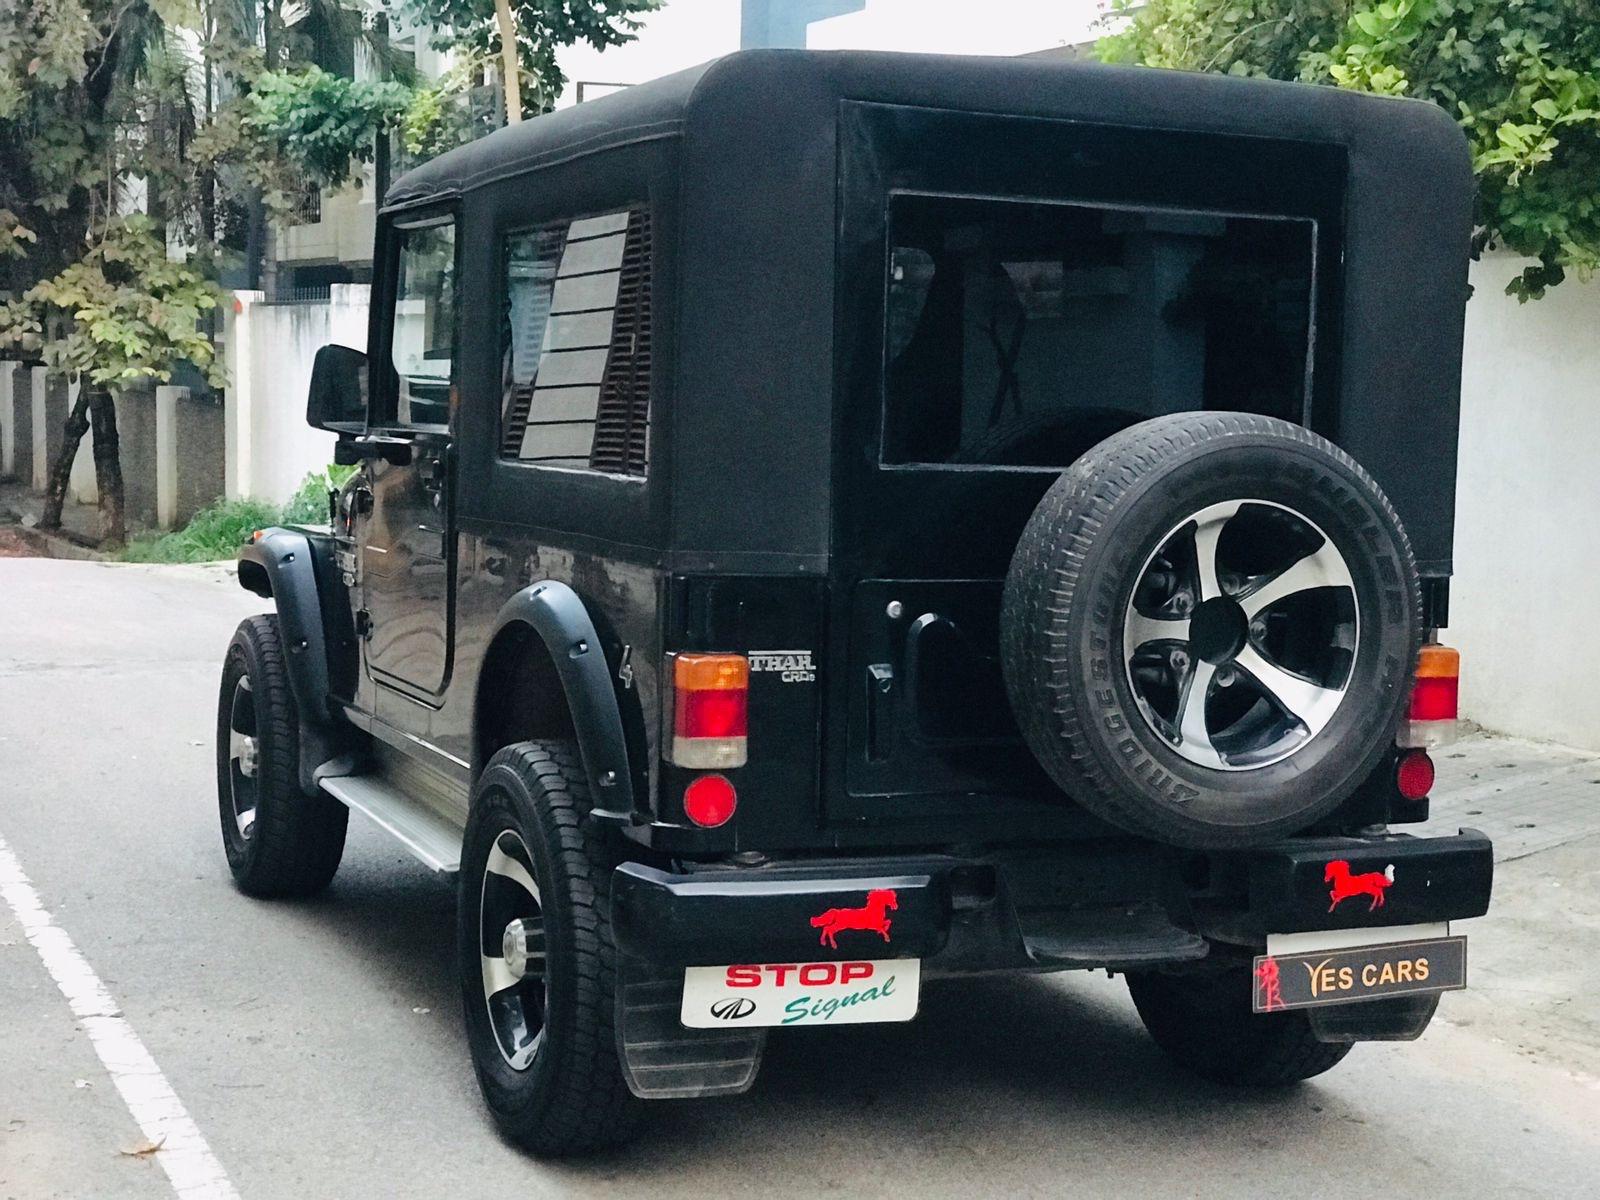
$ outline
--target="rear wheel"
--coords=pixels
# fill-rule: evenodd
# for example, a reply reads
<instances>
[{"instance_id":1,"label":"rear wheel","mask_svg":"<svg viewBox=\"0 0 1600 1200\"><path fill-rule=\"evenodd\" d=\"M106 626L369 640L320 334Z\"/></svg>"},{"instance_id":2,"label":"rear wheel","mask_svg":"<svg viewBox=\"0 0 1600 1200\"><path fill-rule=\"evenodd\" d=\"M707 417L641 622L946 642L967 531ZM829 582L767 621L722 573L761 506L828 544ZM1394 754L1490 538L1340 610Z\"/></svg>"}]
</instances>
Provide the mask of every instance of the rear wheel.
<instances>
[{"instance_id":1,"label":"rear wheel","mask_svg":"<svg viewBox=\"0 0 1600 1200\"><path fill-rule=\"evenodd\" d=\"M476 787L464 840L458 904L459 967L468 1040L482 1094L501 1131L530 1151L547 1156L578 1154L622 1143L635 1131L639 1105L626 1085L618 1056L615 1028L616 957L609 928L609 884L614 862L602 830L589 819L588 783L575 747L564 742L527 742L502 749L490 760Z\"/></svg>"},{"instance_id":2,"label":"rear wheel","mask_svg":"<svg viewBox=\"0 0 1600 1200\"><path fill-rule=\"evenodd\" d=\"M1127 975L1128 987L1144 1025L1156 1043L1178 1064L1206 1079L1229 1084L1255 1086L1282 1086L1314 1077L1336 1066L1352 1048L1350 1043L1327 1043L1317 1040L1305 1010L1255 1014L1251 1006L1252 987L1249 964L1242 963L1183 974L1143 973Z\"/></svg>"},{"instance_id":3,"label":"rear wheel","mask_svg":"<svg viewBox=\"0 0 1600 1200\"><path fill-rule=\"evenodd\" d=\"M222 675L217 720L217 775L221 826L229 867L240 890L259 897L305 897L325 889L337 870L345 843L348 809L328 795L303 793L299 784L299 722L275 615L262 615L242 621L229 646Z\"/></svg>"}]
</instances>

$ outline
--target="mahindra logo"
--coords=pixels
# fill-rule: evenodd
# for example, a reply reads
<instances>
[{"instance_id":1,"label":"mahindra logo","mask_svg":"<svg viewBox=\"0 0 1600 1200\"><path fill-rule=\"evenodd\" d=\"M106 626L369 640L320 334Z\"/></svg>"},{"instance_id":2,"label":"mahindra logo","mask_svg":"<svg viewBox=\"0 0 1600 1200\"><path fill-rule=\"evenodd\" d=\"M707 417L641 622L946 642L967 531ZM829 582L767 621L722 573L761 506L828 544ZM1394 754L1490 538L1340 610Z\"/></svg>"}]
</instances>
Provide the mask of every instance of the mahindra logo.
<instances>
[{"instance_id":1,"label":"mahindra logo","mask_svg":"<svg viewBox=\"0 0 1600 1200\"><path fill-rule=\"evenodd\" d=\"M723 1020L737 1020L751 1015L755 1010L756 1006L755 1002L746 997L732 997L719 1000L711 1005L710 1012L713 1017Z\"/></svg>"}]
</instances>

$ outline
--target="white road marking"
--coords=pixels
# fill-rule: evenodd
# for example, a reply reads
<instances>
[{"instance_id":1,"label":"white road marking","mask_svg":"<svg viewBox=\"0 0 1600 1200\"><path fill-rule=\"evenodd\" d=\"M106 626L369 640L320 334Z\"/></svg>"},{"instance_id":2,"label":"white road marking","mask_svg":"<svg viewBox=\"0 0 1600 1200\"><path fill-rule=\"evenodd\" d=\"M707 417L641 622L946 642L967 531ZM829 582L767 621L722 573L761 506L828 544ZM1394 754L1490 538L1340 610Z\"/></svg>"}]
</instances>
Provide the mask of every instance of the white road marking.
<instances>
[{"instance_id":1,"label":"white road marking","mask_svg":"<svg viewBox=\"0 0 1600 1200\"><path fill-rule=\"evenodd\" d=\"M91 1040L93 1047L147 1140L161 1147L153 1156L166 1174L177 1195L185 1200L238 1200L238 1194L171 1086L112 998L65 931L54 922L5 840L0 836L0 894Z\"/></svg>"}]
</instances>

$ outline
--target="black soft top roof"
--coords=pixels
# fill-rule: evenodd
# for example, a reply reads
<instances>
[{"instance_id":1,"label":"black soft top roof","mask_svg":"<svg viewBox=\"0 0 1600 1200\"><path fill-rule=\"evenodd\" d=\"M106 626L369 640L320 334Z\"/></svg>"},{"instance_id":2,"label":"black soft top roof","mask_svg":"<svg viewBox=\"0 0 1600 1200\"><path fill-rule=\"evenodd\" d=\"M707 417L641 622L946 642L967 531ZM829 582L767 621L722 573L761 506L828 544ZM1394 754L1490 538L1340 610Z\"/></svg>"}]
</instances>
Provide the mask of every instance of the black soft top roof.
<instances>
[{"instance_id":1,"label":"black soft top roof","mask_svg":"<svg viewBox=\"0 0 1600 1200\"><path fill-rule=\"evenodd\" d=\"M775 123L792 122L799 114L781 102L803 75L808 88L832 92L837 98L1185 130L1341 143L1357 153L1364 143L1404 141L1465 169L1466 146L1454 121L1431 103L1378 97L1327 87L1064 60L841 51L754 50L735 53L703 65L506 128L422 165L396 181L384 199L387 206L402 206L455 196L506 177L600 149L684 133L700 115L713 120L721 106L698 103L710 93L742 92L749 103L768 109ZM753 139L725 142L722 153L748 156L751 171L760 171L765 147Z\"/></svg>"},{"instance_id":2,"label":"black soft top roof","mask_svg":"<svg viewBox=\"0 0 1600 1200\"><path fill-rule=\"evenodd\" d=\"M1304 145L1308 165L1340 157L1344 181L1327 199L1338 207L1340 300L1318 319L1318 336L1338 351L1323 386L1337 393L1316 424L1376 476L1405 520L1425 573L1450 572L1460 365L1474 181L1466 139L1451 117L1433 105L1307 85L1066 61L851 52L753 50L522 123L447 154L398 179L386 198L388 213L458 197L485 222L549 218L648 194L656 220L657 299L653 375L652 473L670 477L671 488L647 487L607 536L670 549L683 569L822 570L830 559L834 409L871 403L870 390L842 385L835 365L857 363L856 328L836 310L844 216L881 196L902 166L875 158L863 114L873 108L886 121L1016 122L1142 131L1234 146L1231 154L1199 147L1182 161L1141 159L1145 192L1179 208L1224 192L1250 211L1266 211L1297 186L1294 147ZM1078 167L1065 130L1056 129L1049 162L1029 163L1029 138L1017 137L1013 178L1070 176ZM920 148L954 179L979 159L1004 165L1007 145L962 146L958 139ZM1236 174L1240 142L1254 139L1276 175ZM597 491L591 507L571 518L597 530L622 507ZM479 272L493 273L488 237L467 239ZM691 449L710 445L727 452L696 457ZM488 338L489 323L477 323L472 338ZM500 352L484 342L486 363Z\"/></svg>"}]
</instances>

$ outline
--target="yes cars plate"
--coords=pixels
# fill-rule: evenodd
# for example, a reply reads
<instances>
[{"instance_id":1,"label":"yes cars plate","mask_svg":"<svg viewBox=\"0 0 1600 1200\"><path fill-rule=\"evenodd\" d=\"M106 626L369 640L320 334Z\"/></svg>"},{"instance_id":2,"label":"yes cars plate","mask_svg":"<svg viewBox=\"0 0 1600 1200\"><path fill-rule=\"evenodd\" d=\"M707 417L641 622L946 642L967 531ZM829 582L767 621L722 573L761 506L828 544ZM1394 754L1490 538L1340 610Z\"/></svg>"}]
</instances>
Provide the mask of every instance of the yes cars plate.
<instances>
[{"instance_id":1,"label":"yes cars plate","mask_svg":"<svg viewBox=\"0 0 1600 1200\"><path fill-rule=\"evenodd\" d=\"M1453 936L1299 953L1257 956L1254 961L1252 1007L1257 1014L1405 995L1432 994L1466 987L1466 936Z\"/></svg>"},{"instance_id":2,"label":"yes cars plate","mask_svg":"<svg viewBox=\"0 0 1600 1200\"><path fill-rule=\"evenodd\" d=\"M809 1025L908 1021L917 1014L920 980L920 959L900 959L853 962L750 964L686 968L680 1019L689 1028Z\"/></svg>"}]
</instances>

